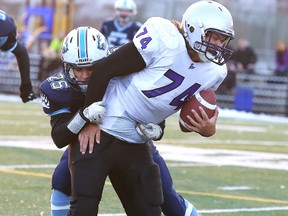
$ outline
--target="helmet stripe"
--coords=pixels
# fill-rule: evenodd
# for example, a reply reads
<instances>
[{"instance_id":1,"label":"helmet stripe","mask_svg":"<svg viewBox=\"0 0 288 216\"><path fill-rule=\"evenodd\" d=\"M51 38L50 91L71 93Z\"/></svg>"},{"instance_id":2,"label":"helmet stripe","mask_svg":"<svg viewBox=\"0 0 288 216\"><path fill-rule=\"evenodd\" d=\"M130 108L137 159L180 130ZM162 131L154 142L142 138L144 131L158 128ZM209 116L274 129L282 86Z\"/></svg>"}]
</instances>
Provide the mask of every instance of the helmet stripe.
<instances>
[{"instance_id":1,"label":"helmet stripe","mask_svg":"<svg viewBox=\"0 0 288 216\"><path fill-rule=\"evenodd\" d=\"M79 58L87 58L88 54L87 56L87 29L85 28L79 28L78 36L79 44Z\"/></svg>"},{"instance_id":2,"label":"helmet stripe","mask_svg":"<svg viewBox=\"0 0 288 216\"><path fill-rule=\"evenodd\" d=\"M128 7L128 2L126 1L124 1L124 7Z\"/></svg>"}]
</instances>

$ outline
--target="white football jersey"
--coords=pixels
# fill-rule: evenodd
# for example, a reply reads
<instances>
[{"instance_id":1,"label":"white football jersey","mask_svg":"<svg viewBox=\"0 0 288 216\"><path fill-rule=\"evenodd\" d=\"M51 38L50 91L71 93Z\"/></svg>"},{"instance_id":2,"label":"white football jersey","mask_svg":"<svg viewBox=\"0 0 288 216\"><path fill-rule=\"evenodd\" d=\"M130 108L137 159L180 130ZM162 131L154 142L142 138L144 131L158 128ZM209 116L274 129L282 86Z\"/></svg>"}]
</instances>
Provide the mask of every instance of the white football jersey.
<instances>
[{"instance_id":1,"label":"white football jersey","mask_svg":"<svg viewBox=\"0 0 288 216\"><path fill-rule=\"evenodd\" d=\"M154 123L158 124L179 110L183 104L197 92L208 89L216 90L225 77L227 73L226 65L220 66L214 63L208 62L197 63L192 61L188 54L183 36L174 25L171 21L158 17L154 17L147 20L134 37L133 41L146 64L146 68L141 71L126 76L114 78L110 83L103 99L107 109L104 122L101 126L102 130L122 140L134 143L142 143L144 142L135 129L137 123Z\"/></svg>"}]
</instances>

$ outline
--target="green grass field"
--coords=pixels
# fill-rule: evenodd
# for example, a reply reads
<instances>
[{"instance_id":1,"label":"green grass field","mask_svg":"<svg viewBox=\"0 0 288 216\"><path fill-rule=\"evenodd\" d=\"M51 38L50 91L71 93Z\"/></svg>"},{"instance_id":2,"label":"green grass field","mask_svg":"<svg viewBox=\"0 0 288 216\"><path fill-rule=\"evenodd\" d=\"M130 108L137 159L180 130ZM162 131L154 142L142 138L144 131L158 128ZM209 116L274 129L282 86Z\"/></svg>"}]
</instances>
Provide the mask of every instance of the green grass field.
<instances>
[{"instance_id":1,"label":"green grass field","mask_svg":"<svg viewBox=\"0 0 288 216\"><path fill-rule=\"evenodd\" d=\"M168 118L164 139L156 143L160 152L166 160L172 175L176 190L195 205L202 216L210 215L225 216L284 216L288 215L288 124L259 121L253 121L219 118L217 132L213 137L204 138L192 133L183 133L179 130L177 115ZM42 111L41 104L35 103L24 104L13 102L0 102L0 194L0 216L45 216L50 215L50 200L51 191L50 187L51 175L55 166L59 161L62 151L54 150L46 150L6 146L2 144L9 142L13 144L22 140L41 145L44 140L49 140L50 132L49 118ZM124 212L109 182L107 182L100 207L101 214L120 213ZM176 152L166 152L166 148L178 147Z\"/></svg>"}]
</instances>

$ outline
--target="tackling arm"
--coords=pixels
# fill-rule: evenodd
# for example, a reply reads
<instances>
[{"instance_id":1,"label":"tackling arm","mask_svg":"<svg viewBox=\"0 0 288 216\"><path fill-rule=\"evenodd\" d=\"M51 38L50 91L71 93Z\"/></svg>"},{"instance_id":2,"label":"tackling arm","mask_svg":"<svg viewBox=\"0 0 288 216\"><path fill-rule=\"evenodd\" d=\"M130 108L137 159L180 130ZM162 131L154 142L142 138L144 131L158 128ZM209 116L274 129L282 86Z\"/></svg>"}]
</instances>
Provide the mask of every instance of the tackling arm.
<instances>
[{"instance_id":1,"label":"tackling arm","mask_svg":"<svg viewBox=\"0 0 288 216\"><path fill-rule=\"evenodd\" d=\"M135 46L133 42L129 42L118 49L110 55L96 63L93 69L93 72L89 81L86 99L85 104L86 107L96 101L101 101L104 95L109 82L113 77L121 76L130 74L144 69L146 65L145 62Z\"/></svg>"},{"instance_id":2,"label":"tackling arm","mask_svg":"<svg viewBox=\"0 0 288 216\"><path fill-rule=\"evenodd\" d=\"M78 134L75 134L70 131L67 127L67 125L73 117L73 114L58 114L60 115L52 116L50 122L52 128L51 132L51 136L55 144L58 148L62 148L65 146L69 145L73 141L77 139Z\"/></svg>"},{"instance_id":3,"label":"tackling arm","mask_svg":"<svg viewBox=\"0 0 288 216\"><path fill-rule=\"evenodd\" d=\"M21 79L20 92L20 96L22 99L22 100L24 103L28 101L32 100L36 98L35 94L33 93L30 76L30 62L28 53L26 48L19 42L18 42L16 47L12 52L15 56L17 60L18 66L20 73Z\"/></svg>"},{"instance_id":4,"label":"tackling arm","mask_svg":"<svg viewBox=\"0 0 288 216\"><path fill-rule=\"evenodd\" d=\"M81 109L73 115L72 113L59 114L51 117L50 123L52 128L51 133L52 138L55 144L59 149L69 144L76 139L78 134L83 127L88 123L95 123L100 124L103 120L103 116L105 112L105 108L98 104L100 102L96 102L91 105L83 110Z\"/></svg>"},{"instance_id":5,"label":"tackling arm","mask_svg":"<svg viewBox=\"0 0 288 216\"><path fill-rule=\"evenodd\" d=\"M18 42L16 47L12 52L15 56L17 60L18 65L21 77L21 85L30 85L31 87L30 72L30 62L28 53L26 48L19 42Z\"/></svg>"}]
</instances>

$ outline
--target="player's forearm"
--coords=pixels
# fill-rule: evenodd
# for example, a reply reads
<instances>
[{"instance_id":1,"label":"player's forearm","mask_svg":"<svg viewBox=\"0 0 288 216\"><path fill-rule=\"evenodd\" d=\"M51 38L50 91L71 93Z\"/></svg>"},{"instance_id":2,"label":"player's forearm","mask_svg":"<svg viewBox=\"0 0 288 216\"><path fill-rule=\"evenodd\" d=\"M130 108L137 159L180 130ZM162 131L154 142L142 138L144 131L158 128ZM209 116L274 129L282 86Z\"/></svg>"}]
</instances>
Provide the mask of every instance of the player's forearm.
<instances>
[{"instance_id":1,"label":"player's forearm","mask_svg":"<svg viewBox=\"0 0 288 216\"><path fill-rule=\"evenodd\" d=\"M13 51L13 53L15 56L17 60L18 66L20 72L21 80L21 84L24 85L30 84L31 86L30 71L30 62L28 53L26 48L19 42L18 43L16 47Z\"/></svg>"},{"instance_id":2,"label":"player's forearm","mask_svg":"<svg viewBox=\"0 0 288 216\"><path fill-rule=\"evenodd\" d=\"M51 136L55 144L58 148L62 148L76 141L77 139L77 134L72 133L67 127L68 122L69 123L72 116L73 115L67 114L65 115L60 115L56 117L52 117L51 120L51 125L52 129L51 132Z\"/></svg>"}]
</instances>

